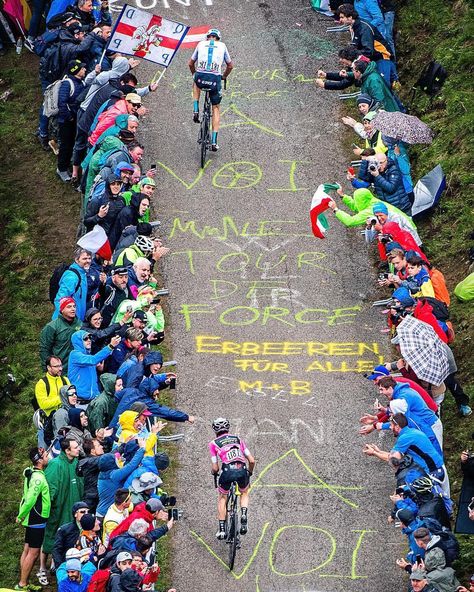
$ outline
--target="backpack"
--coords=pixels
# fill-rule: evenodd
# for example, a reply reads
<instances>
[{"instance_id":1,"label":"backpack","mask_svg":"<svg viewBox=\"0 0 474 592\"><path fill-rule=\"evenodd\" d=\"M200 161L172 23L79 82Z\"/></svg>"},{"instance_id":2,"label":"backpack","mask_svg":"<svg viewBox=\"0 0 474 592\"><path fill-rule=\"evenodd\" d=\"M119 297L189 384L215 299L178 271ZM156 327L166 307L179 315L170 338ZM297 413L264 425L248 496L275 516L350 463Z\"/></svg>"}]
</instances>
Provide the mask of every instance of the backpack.
<instances>
[{"instance_id":1,"label":"backpack","mask_svg":"<svg viewBox=\"0 0 474 592\"><path fill-rule=\"evenodd\" d=\"M422 90L423 92L432 97L439 93L448 76L446 69L439 63L433 60L425 68L417 81L414 85L413 90L418 89Z\"/></svg>"},{"instance_id":2,"label":"backpack","mask_svg":"<svg viewBox=\"0 0 474 592\"><path fill-rule=\"evenodd\" d=\"M73 292L73 296L79 289L81 284L81 277L79 273L76 269L72 268L66 263L60 263L54 270L50 279L49 284L49 298L50 302L54 304L55 299L59 289L59 285L62 277L65 271L69 270L73 272L77 275L78 280Z\"/></svg>"},{"instance_id":3,"label":"backpack","mask_svg":"<svg viewBox=\"0 0 474 592\"><path fill-rule=\"evenodd\" d=\"M110 567L105 569L99 569L94 572L87 586L87 592L106 592L111 573Z\"/></svg>"},{"instance_id":4,"label":"backpack","mask_svg":"<svg viewBox=\"0 0 474 592\"><path fill-rule=\"evenodd\" d=\"M58 114L59 110L58 100L60 87L63 81L67 80L70 85L70 92L69 96L71 97L74 92L74 84L72 80L66 76L65 77L55 81L47 87L44 93L43 108L43 112L46 117L52 117Z\"/></svg>"},{"instance_id":5,"label":"backpack","mask_svg":"<svg viewBox=\"0 0 474 592\"><path fill-rule=\"evenodd\" d=\"M431 305L433 314L436 318L438 320L442 322L446 322L449 318L449 310L446 304L440 300L430 297L423 297L418 299Z\"/></svg>"},{"instance_id":6,"label":"backpack","mask_svg":"<svg viewBox=\"0 0 474 592\"><path fill-rule=\"evenodd\" d=\"M459 558L460 554L460 548L459 543L457 539L453 533L444 528L438 531L430 529L431 534L439 537L440 539L434 546L429 548L440 548L444 552L446 560L446 566L450 567L453 562Z\"/></svg>"},{"instance_id":7,"label":"backpack","mask_svg":"<svg viewBox=\"0 0 474 592\"><path fill-rule=\"evenodd\" d=\"M39 67L39 75L42 80L52 83L62 77L63 71L61 64L61 43L54 43L46 48L40 60Z\"/></svg>"},{"instance_id":8,"label":"backpack","mask_svg":"<svg viewBox=\"0 0 474 592\"><path fill-rule=\"evenodd\" d=\"M436 299L443 302L448 306L450 305L450 297L449 292L447 288L444 276L440 270L433 268L429 270L430 277L435 295Z\"/></svg>"},{"instance_id":9,"label":"backpack","mask_svg":"<svg viewBox=\"0 0 474 592\"><path fill-rule=\"evenodd\" d=\"M42 57L45 53L47 48L52 44L59 40L59 29L46 31L43 35L36 38L33 43L33 51L37 56Z\"/></svg>"}]
</instances>

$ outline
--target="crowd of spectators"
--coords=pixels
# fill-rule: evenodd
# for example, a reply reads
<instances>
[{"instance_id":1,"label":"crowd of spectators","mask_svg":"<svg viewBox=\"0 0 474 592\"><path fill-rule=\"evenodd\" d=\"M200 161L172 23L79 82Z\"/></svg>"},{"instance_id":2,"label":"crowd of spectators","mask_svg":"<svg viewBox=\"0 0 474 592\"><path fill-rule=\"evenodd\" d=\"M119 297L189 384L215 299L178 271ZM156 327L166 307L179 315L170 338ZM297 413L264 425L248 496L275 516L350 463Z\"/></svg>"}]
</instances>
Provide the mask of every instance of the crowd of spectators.
<instances>
[{"instance_id":1,"label":"crowd of spectators","mask_svg":"<svg viewBox=\"0 0 474 592\"><path fill-rule=\"evenodd\" d=\"M446 390L454 397L460 417L472 415L469 398L456 378L457 367L450 345L454 340L454 329L449 319L450 296L442 273L432 265L422 247L422 241L412 218L413 186L410 171L409 146L396 138L387 137L374 128L373 121L379 111L405 111L404 107L396 92L400 88L396 66L393 27L396 5L393 1L360 0L345 4L331 0L331 7L340 23L349 29L352 44L340 50L339 57L342 69L338 72L319 71L315 86L328 90L341 90L353 85L361 91L356 97L358 115L341 119L364 141L364 148L353 145L353 152L360 160L358 172L352 166L346 175L354 190L353 195L346 195L340 185L328 207L345 227L362 227L367 243L376 243L379 260L378 285L383 293L387 325L383 332L388 333L399 354L398 358L377 367L367 377L374 386L377 396L373 408L360 418L362 436L391 431L396 440L384 439L365 444L364 454L389 464L394 474L394 493L390 497L392 507L387 520L399 527L408 544L408 554L395 562L410 576L410 590L417 592L450 592L467 591L457 580L452 564L459 556L459 544L452 531L453 505L444 457L441 412ZM471 453L464 451L461 456L463 471L474 476ZM388 441L388 450L379 449L379 443ZM474 575L469 588L474 590Z\"/></svg>"},{"instance_id":2,"label":"crowd of spectators","mask_svg":"<svg viewBox=\"0 0 474 592\"><path fill-rule=\"evenodd\" d=\"M24 471L25 487L17 519L26 529L17 590L41 589L30 582L31 572L39 559L38 580L42 587L56 580L59 592L141 592L160 586L155 544L175 525L167 510L176 502L167 490L165 472L170 460L161 443L165 421L193 423L194 416L162 404L163 389L174 388L177 374L165 371L163 357L156 348L165 338L165 321L159 298L167 293L159 287L158 261L169 251L154 233L159 223L150 222L150 202L155 190L155 168L142 169L144 146L139 142L140 120L147 112L142 101L158 87L153 83L140 86L134 71L139 63L104 48L111 33L111 19L106 1L94 12L92 0L79 0L49 21L45 34L30 30L30 42L41 57L39 71L45 102L40 112L37 135L42 147L57 157L57 176L81 193L83 235L70 263L57 266L50 281L50 297L55 312L40 334L40 357L44 372L36 384L34 401L38 443L30 452L31 466ZM372 122L378 110L404 110L397 93L399 87L393 29L395 6L390 0L355 0L353 4L334 5L335 16L351 31L351 44L340 51L341 72L318 72L316 86L330 90L354 87L362 92L356 97L358 118L342 118L366 144L353 150L361 160L359 171L347 173L354 188L353 197L336 190L350 214L330 200L336 218L347 227L363 225L368 241L376 241L381 261L379 286L391 292L386 305L387 329L400 353L399 359L377 367L368 378L379 392L373 409L361 418L361 435L391 429L397 440L388 452L369 442L363 452L391 465L395 478L389 522L399 523L410 552L396 563L409 574L411 591L462 592L451 564L459 556L459 547L451 529L453 507L443 452L443 432L440 410L447 388L451 393L463 418L471 414L470 401L456 378L456 364L450 347L455 335L449 319L449 294L440 271L431 266L411 214L413 191L407 146L374 130ZM109 257L87 245L92 235L105 236ZM471 457L463 452L462 462L466 465Z\"/></svg>"},{"instance_id":3,"label":"crowd of spectators","mask_svg":"<svg viewBox=\"0 0 474 592\"><path fill-rule=\"evenodd\" d=\"M20 561L20 578L15 590L37 590L49 584L57 584L59 592L138 592L161 589L157 559L158 541L174 526L173 507L177 499L169 494L165 472L170 460L163 443L174 436L161 435L168 422L194 423L194 416L163 404L164 389L175 388L176 373L168 371L158 347L165 337L165 321L160 299L168 293L160 284L158 262L169 251L155 234L160 222L150 222L150 203L155 191L155 168L143 169L144 148L139 139L141 118L148 112L142 104L149 93L156 91L156 83L140 86L134 72L139 62L105 49L111 30L111 16L105 1L98 12L91 0L80 0L49 20L45 33L32 26L28 42L40 56L39 75L45 99L40 112L37 135L42 147L56 156L58 179L73 186L81 195L81 235L71 261L58 265L51 274L49 294L53 308L52 319L40 330L39 353L44 373L35 385L34 416L38 443L30 452L31 466L25 470L24 492L17 519L25 528L25 545ZM34 566L39 560L38 586L30 581ZM45 6L35 3L34 24Z\"/></svg>"}]
</instances>

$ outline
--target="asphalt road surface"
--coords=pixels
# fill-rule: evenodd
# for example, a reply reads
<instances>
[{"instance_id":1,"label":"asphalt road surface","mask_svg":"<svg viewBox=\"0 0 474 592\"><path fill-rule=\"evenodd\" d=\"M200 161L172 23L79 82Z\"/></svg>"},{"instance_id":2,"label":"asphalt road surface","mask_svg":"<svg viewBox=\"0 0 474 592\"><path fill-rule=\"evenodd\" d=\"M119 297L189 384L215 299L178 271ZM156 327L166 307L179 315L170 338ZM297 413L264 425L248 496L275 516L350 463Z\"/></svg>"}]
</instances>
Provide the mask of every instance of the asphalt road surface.
<instances>
[{"instance_id":1,"label":"asphalt road surface","mask_svg":"<svg viewBox=\"0 0 474 592\"><path fill-rule=\"evenodd\" d=\"M146 166L156 161L158 189L154 207L166 245L172 249L163 264L165 286L170 288L169 306L172 355L178 362L177 406L197 416L196 424L183 426L186 437L179 454L178 504L185 514L175 529L174 584L180 592L220 590L231 592L252 591L399 591L404 585L394 561L403 551L403 536L387 524L393 478L389 467L362 454L363 439L357 434L359 416L370 409L377 392L362 375L389 353L381 330L385 318L373 309L375 277L363 239L356 230L346 231L332 216L326 240L314 239L309 228L309 209L312 193L320 182L344 182L349 155L342 152L337 94L315 90L312 80L318 67L337 68L337 51L348 39L342 34L326 34L330 22L311 11L309 0L268 0L264 2L237 0L143 0L143 8L192 26L208 25L220 28L235 65L222 105L221 151L212 155L204 171L199 171L198 126L192 123L191 79L187 65L191 50L182 50L162 79L159 90L144 102L153 110L141 127L146 143ZM249 532L239 549L234 574L225 569L226 544L216 541L216 494L211 477L207 444L212 437L211 420L226 415L257 458L249 514ZM152 66L140 66L140 78L154 75ZM383 449L391 446L389 434L379 443Z\"/></svg>"}]
</instances>

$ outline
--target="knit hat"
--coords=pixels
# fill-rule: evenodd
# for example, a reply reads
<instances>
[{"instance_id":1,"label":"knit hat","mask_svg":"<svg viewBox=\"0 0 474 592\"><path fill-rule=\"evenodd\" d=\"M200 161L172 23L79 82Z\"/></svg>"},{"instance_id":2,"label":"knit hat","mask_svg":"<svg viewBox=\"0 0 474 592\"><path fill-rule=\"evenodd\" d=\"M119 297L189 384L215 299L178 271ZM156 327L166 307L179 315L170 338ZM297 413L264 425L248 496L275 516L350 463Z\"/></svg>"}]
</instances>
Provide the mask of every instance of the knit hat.
<instances>
[{"instance_id":1,"label":"knit hat","mask_svg":"<svg viewBox=\"0 0 474 592\"><path fill-rule=\"evenodd\" d=\"M388 207L382 202L377 202L373 207L373 214L381 213L387 215L389 214Z\"/></svg>"},{"instance_id":2,"label":"knit hat","mask_svg":"<svg viewBox=\"0 0 474 592\"><path fill-rule=\"evenodd\" d=\"M72 507L72 514L73 518L74 516L78 510L83 509L89 509L89 505L85 502L81 501L74 503Z\"/></svg>"},{"instance_id":3,"label":"knit hat","mask_svg":"<svg viewBox=\"0 0 474 592\"><path fill-rule=\"evenodd\" d=\"M399 301L403 307L410 307L415 305L415 301L410 295L408 289L404 287L400 287L392 293L392 298Z\"/></svg>"},{"instance_id":4,"label":"knit hat","mask_svg":"<svg viewBox=\"0 0 474 592\"><path fill-rule=\"evenodd\" d=\"M415 518L415 516L412 511L411 511L407 509L400 509L395 513L396 518L408 526Z\"/></svg>"},{"instance_id":5,"label":"knit hat","mask_svg":"<svg viewBox=\"0 0 474 592\"><path fill-rule=\"evenodd\" d=\"M77 559L73 558L75 559L70 559L66 561L66 571L81 571L81 562Z\"/></svg>"},{"instance_id":6,"label":"knit hat","mask_svg":"<svg viewBox=\"0 0 474 592\"><path fill-rule=\"evenodd\" d=\"M356 102L357 105L362 104L366 104L371 105L372 101L373 103L373 99L370 95L366 94L361 94L357 97Z\"/></svg>"},{"instance_id":7,"label":"knit hat","mask_svg":"<svg viewBox=\"0 0 474 592\"><path fill-rule=\"evenodd\" d=\"M59 309L61 313L67 305L68 306L70 304L75 304L75 300L71 297L64 297L60 299L59 304Z\"/></svg>"},{"instance_id":8,"label":"knit hat","mask_svg":"<svg viewBox=\"0 0 474 592\"><path fill-rule=\"evenodd\" d=\"M377 113L373 111L371 111L367 113L363 118L364 121L371 121L376 117Z\"/></svg>"},{"instance_id":9,"label":"knit hat","mask_svg":"<svg viewBox=\"0 0 474 592\"><path fill-rule=\"evenodd\" d=\"M89 513L83 515L80 520L80 524L82 529L88 531L93 530L94 527L96 522L96 518L94 514Z\"/></svg>"},{"instance_id":10,"label":"knit hat","mask_svg":"<svg viewBox=\"0 0 474 592\"><path fill-rule=\"evenodd\" d=\"M73 60L68 63L68 67L67 68L69 73L71 74L75 74L81 70L81 69L86 67L86 64L82 62L79 60Z\"/></svg>"}]
</instances>

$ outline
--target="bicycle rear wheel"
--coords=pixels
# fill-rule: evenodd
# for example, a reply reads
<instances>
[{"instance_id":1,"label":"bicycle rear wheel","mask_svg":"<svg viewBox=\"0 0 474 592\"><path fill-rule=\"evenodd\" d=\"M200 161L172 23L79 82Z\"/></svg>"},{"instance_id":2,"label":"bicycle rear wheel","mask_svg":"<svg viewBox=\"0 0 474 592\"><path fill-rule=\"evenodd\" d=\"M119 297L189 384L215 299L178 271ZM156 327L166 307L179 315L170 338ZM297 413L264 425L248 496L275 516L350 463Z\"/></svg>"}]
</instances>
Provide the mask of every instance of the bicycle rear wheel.
<instances>
[{"instance_id":1,"label":"bicycle rear wheel","mask_svg":"<svg viewBox=\"0 0 474 592\"><path fill-rule=\"evenodd\" d=\"M229 570L232 571L234 566L236 554L238 543L238 517L237 513L233 513L230 517L229 534L231 538L230 538L228 542L229 546L228 561Z\"/></svg>"},{"instance_id":2,"label":"bicycle rear wheel","mask_svg":"<svg viewBox=\"0 0 474 592\"><path fill-rule=\"evenodd\" d=\"M202 118L200 134L200 145L201 143L200 162L201 168L204 168L206 160L207 151L209 146L209 122L208 118L204 112Z\"/></svg>"}]
</instances>

